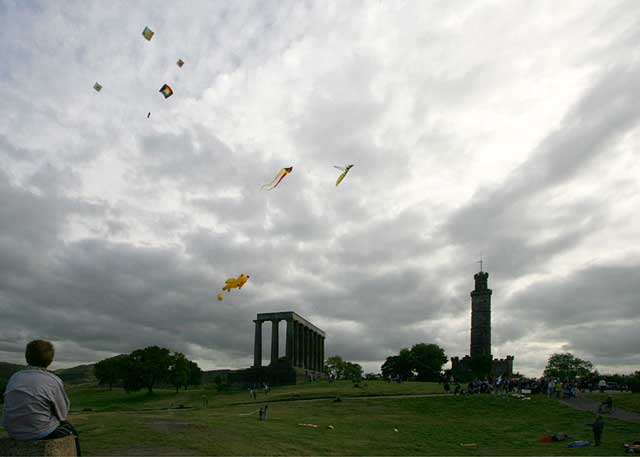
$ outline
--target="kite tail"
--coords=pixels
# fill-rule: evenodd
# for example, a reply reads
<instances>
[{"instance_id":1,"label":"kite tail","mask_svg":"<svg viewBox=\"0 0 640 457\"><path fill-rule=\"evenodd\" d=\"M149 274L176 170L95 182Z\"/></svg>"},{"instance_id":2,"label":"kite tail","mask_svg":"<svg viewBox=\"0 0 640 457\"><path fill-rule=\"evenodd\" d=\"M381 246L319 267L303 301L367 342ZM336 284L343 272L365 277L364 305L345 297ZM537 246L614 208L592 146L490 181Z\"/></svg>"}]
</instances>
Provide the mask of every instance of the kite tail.
<instances>
[{"instance_id":1,"label":"kite tail","mask_svg":"<svg viewBox=\"0 0 640 457\"><path fill-rule=\"evenodd\" d=\"M287 174L286 171L280 178L277 183L272 187L274 188L278 186L278 185L284 178Z\"/></svg>"},{"instance_id":2,"label":"kite tail","mask_svg":"<svg viewBox=\"0 0 640 457\"><path fill-rule=\"evenodd\" d=\"M266 189L271 190L276 187L286 174L285 170L283 168L270 183L262 185L262 189ZM274 185L273 185L276 180L278 180L279 181ZM280 177L280 180L277 179Z\"/></svg>"}]
</instances>

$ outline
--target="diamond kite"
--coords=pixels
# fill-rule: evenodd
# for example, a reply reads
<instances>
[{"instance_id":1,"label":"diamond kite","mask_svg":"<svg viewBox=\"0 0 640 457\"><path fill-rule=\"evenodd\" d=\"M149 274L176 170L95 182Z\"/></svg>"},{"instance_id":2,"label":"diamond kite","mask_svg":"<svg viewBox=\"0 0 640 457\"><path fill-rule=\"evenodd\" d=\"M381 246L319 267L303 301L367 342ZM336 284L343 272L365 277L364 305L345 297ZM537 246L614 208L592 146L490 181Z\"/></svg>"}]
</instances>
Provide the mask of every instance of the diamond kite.
<instances>
[{"instance_id":1,"label":"diamond kite","mask_svg":"<svg viewBox=\"0 0 640 457\"><path fill-rule=\"evenodd\" d=\"M335 166L334 167L343 171L343 172L338 178L336 182L336 185L337 187L346 176L349 171L353 166L353 164L351 164L345 167Z\"/></svg>"},{"instance_id":2,"label":"diamond kite","mask_svg":"<svg viewBox=\"0 0 640 457\"><path fill-rule=\"evenodd\" d=\"M101 85L97 82L96 82L93 87L97 92L100 92L101 91L103 86Z\"/></svg>"},{"instance_id":3,"label":"diamond kite","mask_svg":"<svg viewBox=\"0 0 640 457\"><path fill-rule=\"evenodd\" d=\"M154 32L146 26L145 27L142 33L143 37L149 41L151 40L154 34Z\"/></svg>"},{"instance_id":4,"label":"diamond kite","mask_svg":"<svg viewBox=\"0 0 640 457\"><path fill-rule=\"evenodd\" d=\"M221 289L224 291L230 292L232 288L236 288L241 289L244 284L246 283L250 276L243 273L237 278L230 278L225 281L225 286Z\"/></svg>"},{"instance_id":5,"label":"diamond kite","mask_svg":"<svg viewBox=\"0 0 640 457\"><path fill-rule=\"evenodd\" d=\"M169 86L166 84L165 83L159 91L159 92L163 94L165 99L173 95L173 91L170 86Z\"/></svg>"},{"instance_id":6,"label":"diamond kite","mask_svg":"<svg viewBox=\"0 0 640 457\"><path fill-rule=\"evenodd\" d=\"M183 64L184 66L184 61L182 59L178 59L178 61L176 63L178 67L182 68Z\"/></svg>"},{"instance_id":7,"label":"diamond kite","mask_svg":"<svg viewBox=\"0 0 640 457\"><path fill-rule=\"evenodd\" d=\"M282 180L285 176L292 172L293 167L288 167L280 170L279 172L273 180L273 181L267 184L262 185L262 188L265 189L271 190L278 186L278 185ZM274 182L276 182L275 184L274 186Z\"/></svg>"}]
</instances>

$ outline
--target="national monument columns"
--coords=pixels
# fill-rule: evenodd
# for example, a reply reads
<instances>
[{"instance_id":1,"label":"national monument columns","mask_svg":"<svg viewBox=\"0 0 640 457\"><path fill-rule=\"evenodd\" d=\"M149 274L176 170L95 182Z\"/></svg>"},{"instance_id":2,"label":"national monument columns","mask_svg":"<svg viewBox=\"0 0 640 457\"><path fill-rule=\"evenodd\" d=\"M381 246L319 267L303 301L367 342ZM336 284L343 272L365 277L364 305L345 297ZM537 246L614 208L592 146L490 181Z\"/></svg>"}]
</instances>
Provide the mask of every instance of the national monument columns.
<instances>
[{"instance_id":1,"label":"national monument columns","mask_svg":"<svg viewBox=\"0 0 640 457\"><path fill-rule=\"evenodd\" d=\"M312 373L321 374L324 366L324 350L325 332L294 312L277 312L273 313L259 313L255 321L254 362L254 367L262 367L262 322L270 321L272 326L271 336L270 365L278 364L280 358L279 349L279 321L286 321L286 330L285 359L288 364L294 368L305 370L305 373Z\"/></svg>"}]
</instances>

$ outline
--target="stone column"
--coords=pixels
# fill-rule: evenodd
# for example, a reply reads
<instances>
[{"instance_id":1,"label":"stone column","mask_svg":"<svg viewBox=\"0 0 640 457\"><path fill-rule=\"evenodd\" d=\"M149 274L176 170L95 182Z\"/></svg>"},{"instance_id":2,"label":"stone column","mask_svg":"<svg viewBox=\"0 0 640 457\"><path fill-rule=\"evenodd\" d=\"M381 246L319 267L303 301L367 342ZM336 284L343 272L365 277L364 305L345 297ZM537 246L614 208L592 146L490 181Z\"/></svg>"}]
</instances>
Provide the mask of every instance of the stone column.
<instances>
[{"instance_id":1,"label":"stone column","mask_svg":"<svg viewBox=\"0 0 640 457\"><path fill-rule=\"evenodd\" d=\"M309 370L313 371L314 369L313 355L314 351L314 342L313 338L314 334L313 330L309 329L309 341L308 362L308 366Z\"/></svg>"},{"instance_id":2,"label":"stone column","mask_svg":"<svg viewBox=\"0 0 640 457\"><path fill-rule=\"evenodd\" d=\"M254 320L255 324L254 349L254 366L259 368L262 364L262 321Z\"/></svg>"},{"instance_id":3,"label":"stone column","mask_svg":"<svg viewBox=\"0 0 640 457\"><path fill-rule=\"evenodd\" d=\"M315 331L313 334L314 343L313 362L314 370L318 372L318 348L319 350L318 337L319 336Z\"/></svg>"},{"instance_id":4,"label":"stone column","mask_svg":"<svg viewBox=\"0 0 640 457\"><path fill-rule=\"evenodd\" d=\"M314 341L314 333L312 329L309 329L309 369L313 371L315 366L313 356L315 348Z\"/></svg>"},{"instance_id":5,"label":"stone column","mask_svg":"<svg viewBox=\"0 0 640 457\"><path fill-rule=\"evenodd\" d=\"M296 322L296 367L302 367L302 355L303 351L302 330L302 325L298 322Z\"/></svg>"},{"instance_id":6,"label":"stone column","mask_svg":"<svg viewBox=\"0 0 640 457\"><path fill-rule=\"evenodd\" d=\"M322 337L321 335L320 342L320 351L321 367L321 371L324 372L324 363L325 359L324 350L324 343L325 337Z\"/></svg>"},{"instance_id":7,"label":"stone column","mask_svg":"<svg viewBox=\"0 0 640 457\"><path fill-rule=\"evenodd\" d=\"M295 345L294 338L294 323L292 319L287 321L286 326L286 352L285 350L286 357L289 363L293 366L295 365L294 360L294 350Z\"/></svg>"},{"instance_id":8,"label":"stone column","mask_svg":"<svg viewBox=\"0 0 640 457\"><path fill-rule=\"evenodd\" d=\"M322 338L320 334L318 334L317 337L318 346L317 351L316 357L317 363L317 372L321 372L323 368L323 364L321 358L321 340Z\"/></svg>"},{"instance_id":9,"label":"stone column","mask_svg":"<svg viewBox=\"0 0 640 457\"><path fill-rule=\"evenodd\" d=\"M298 329L297 324L296 322L292 320L291 325L292 325L293 337L292 335L293 340L292 359L292 366L297 366L297 358L299 346L298 341Z\"/></svg>"},{"instance_id":10,"label":"stone column","mask_svg":"<svg viewBox=\"0 0 640 457\"><path fill-rule=\"evenodd\" d=\"M271 363L272 365L276 364L278 360L279 350L279 325L278 327L279 321L276 319L272 319L272 328L271 351Z\"/></svg>"},{"instance_id":11,"label":"stone column","mask_svg":"<svg viewBox=\"0 0 640 457\"><path fill-rule=\"evenodd\" d=\"M309 351L310 347L309 340L309 329L305 326L304 328L303 326L304 340L304 350L303 357L304 363L304 368L307 369L309 368Z\"/></svg>"}]
</instances>

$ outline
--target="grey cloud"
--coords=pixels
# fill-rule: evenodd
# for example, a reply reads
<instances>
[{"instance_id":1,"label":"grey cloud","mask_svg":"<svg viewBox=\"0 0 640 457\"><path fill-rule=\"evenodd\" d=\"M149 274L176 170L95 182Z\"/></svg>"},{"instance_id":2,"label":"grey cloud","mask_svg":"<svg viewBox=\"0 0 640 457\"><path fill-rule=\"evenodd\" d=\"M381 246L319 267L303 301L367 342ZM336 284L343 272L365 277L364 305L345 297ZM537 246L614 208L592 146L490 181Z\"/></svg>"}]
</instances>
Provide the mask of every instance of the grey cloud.
<instances>
[{"instance_id":1,"label":"grey cloud","mask_svg":"<svg viewBox=\"0 0 640 457\"><path fill-rule=\"evenodd\" d=\"M577 271L565 278L546 281L542 283L535 283L511 298L506 306L517 320L543 323L547 329L592 322L605 322L614 319L633 319L637 314L638 303L640 303L640 294L634 286L640 279L640 268L636 265L625 266L612 265L610 266L592 266L586 269Z\"/></svg>"}]
</instances>

